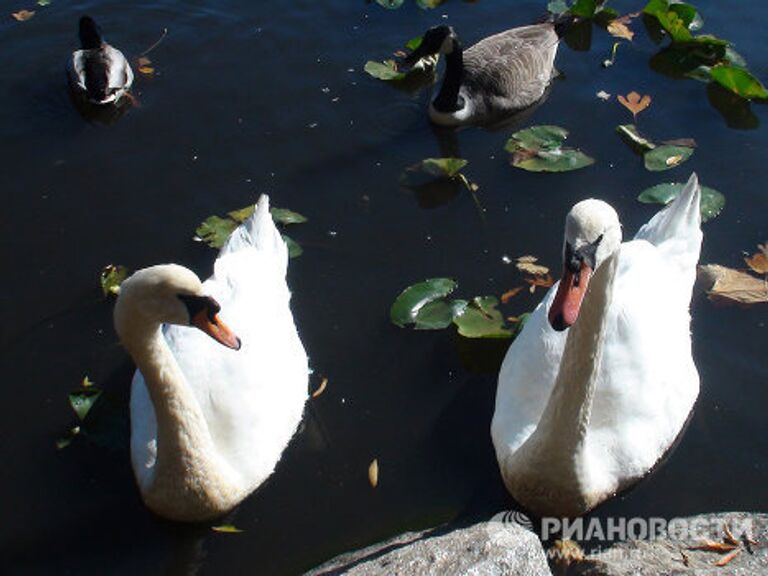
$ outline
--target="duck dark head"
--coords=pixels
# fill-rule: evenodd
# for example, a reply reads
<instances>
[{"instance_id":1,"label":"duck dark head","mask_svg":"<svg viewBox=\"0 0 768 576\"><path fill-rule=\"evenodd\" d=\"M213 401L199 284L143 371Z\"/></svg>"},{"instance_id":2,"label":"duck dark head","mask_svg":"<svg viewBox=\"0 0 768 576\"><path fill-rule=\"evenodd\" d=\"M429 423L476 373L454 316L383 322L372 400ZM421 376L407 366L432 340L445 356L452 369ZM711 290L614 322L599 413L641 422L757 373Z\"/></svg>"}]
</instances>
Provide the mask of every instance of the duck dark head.
<instances>
[{"instance_id":1,"label":"duck dark head","mask_svg":"<svg viewBox=\"0 0 768 576\"><path fill-rule=\"evenodd\" d=\"M103 41L99 27L91 17L87 16L82 16L79 22L79 36L81 44L81 48L85 50L99 49L102 45Z\"/></svg>"},{"instance_id":2,"label":"duck dark head","mask_svg":"<svg viewBox=\"0 0 768 576\"><path fill-rule=\"evenodd\" d=\"M458 40L457 36L453 28L447 25L441 25L430 28L423 36L421 44L410 54L403 60L406 64L411 65L415 64L421 58L439 53L445 54L449 54L455 50L457 46Z\"/></svg>"}]
</instances>

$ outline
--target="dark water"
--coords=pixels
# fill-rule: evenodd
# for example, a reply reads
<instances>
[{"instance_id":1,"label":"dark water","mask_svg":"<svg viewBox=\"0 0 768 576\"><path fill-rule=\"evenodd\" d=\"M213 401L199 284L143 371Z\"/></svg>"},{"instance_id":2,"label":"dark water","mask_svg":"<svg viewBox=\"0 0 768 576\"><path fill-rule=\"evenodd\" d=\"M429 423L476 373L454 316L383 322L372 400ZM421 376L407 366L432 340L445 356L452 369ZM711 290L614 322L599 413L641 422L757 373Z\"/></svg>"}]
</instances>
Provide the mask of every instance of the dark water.
<instances>
[{"instance_id":1,"label":"dark water","mask_svg":"<svg viewBox=\"0 0 768 576\"><path fill-rule=\"evenodd\" d=\"M726 122L702 83L662 77L647 66L655 49L638 21L636 42L621 47L615 67L602 69L613 39L595 28L589 52L562 47L557 63L564 76L528 122L561 124L599 163L588 169L564 175L534 175L511 168L502 149L510 131L462 130L449 137L432 131L425 113L427 94L411 95L369 78L361 71L366 59L380 59L434 23L449 21L470 43L495 31L539 19L546 2L451 2L432 12L407 5L393 12L359 0L279 3L237 1L55 2L21 25L6 15L24 4L5 5L0 22L3 213L0 229L4 281L0 330L3 370L0 434L3 569L16 574L288 574L300 572L340 552L408 530L485 517L511 506L498 474L488 432L496 386L493 370L470 371L462 359L480 365L488 350L464 344L449 332L416 333L389 324L386 310L403 286L430 276L457 277L461 295L500 294L521 281L502 257L533 253L556 269L564 214L571 204L589 194L609 200L619 211L629 235L656 210L634 201L640 190L664 180L684 180L692 169L729 199L724 213L706 226L702 261L740 266L742 253L766 240L766 107L757 106ZM295 317L315 371L330 378L326 393L309 403L305 423L270 480L226 519L246 532L233 536L159 521L142 507L128 466L126 397L132 368L111 328L111 304L102 299L96 282L101 266L114 261L133 268L173 260L208 275L215 252L190 240L201 219L250 203L262 192L311 219L293 232L306 253L290 265ZM766 408L766 309L717 308L699 296L692 307L695 357L702 377L702 392L687 433L667 463L634 490L598 509L596 516L676 516L718 510L767 509ZM98 19L112 42L133 58L168 28L168 37L151 55L158 74L135 83L140 105L109 126L84 121L68 100L62 63L76 44L76 20L85 11ZM642 131L658 139L693 137L700 146L686 165L663 175L650 173L613 132L632 118L618 105L597 100L598 91L651 93L654 104L639 117ZM768 3L699 1L707 31L732 40L757 76L768 80L768 54L764 42ZM405 166L450 149L469 160L468 175L481 185L482 218L467 192L420 198L397 184ZM109 432L57 452L53 442L75 423L66 395L87 374L107 391L93 417ZM375 456L380 461L380 484L375 491L367 485L366 467ZM513 315L533 306L537 297L521 297L505 311ZM637 10L644 2L616 1L619 12Z\"/></svg>"}]
</instances>

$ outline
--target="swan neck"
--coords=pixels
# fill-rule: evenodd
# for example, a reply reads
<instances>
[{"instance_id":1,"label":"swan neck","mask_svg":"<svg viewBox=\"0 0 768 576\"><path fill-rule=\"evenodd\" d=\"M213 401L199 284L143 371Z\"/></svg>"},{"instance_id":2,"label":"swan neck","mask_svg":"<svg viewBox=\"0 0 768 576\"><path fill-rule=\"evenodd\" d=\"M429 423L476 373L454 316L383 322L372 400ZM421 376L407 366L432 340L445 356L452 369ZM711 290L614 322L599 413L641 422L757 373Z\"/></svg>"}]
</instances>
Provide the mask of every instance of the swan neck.
<instances>
[{"instance_id":1,"label":"swan neck","mask_svg":"<svg viewBox=\"0 0 768 576\"><path fill-rule=\"evenodd\" d=\"M434 108L439 112L448 113L455 112L463 107L459 102L459 94L464 70L463 59L463 49L461 44L456 38L453 42L453 48L451 52L446 55L446 65L444 79L440 90L433 103Z\"/></svg>"},{"instance_id":2,"label":"swan neck","mask_svg":"<svg viewBox=\"0 0 768 576\"><path fill-rule=\"evenodd\" d=\"M569 330L563 355L553 389L536 431L542 442L550 445L548 449L565 454L578 454L584 443L590 418L595 390L599 377L602 354L618 259L618 249L599 266L595 273L581 307L577 321Z\"/></svg>"}]
</instances>

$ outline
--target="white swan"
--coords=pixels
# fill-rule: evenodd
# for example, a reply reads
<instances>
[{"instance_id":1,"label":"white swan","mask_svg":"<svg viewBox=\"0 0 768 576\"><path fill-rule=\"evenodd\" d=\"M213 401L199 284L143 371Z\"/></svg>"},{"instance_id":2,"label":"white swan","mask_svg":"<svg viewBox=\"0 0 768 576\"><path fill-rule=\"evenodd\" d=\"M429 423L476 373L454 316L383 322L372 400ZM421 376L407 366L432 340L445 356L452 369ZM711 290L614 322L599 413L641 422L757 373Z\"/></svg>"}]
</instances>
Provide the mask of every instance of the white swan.
<instances>
[{"instance_id":1,"label":"white swan","mask_svg":"<svg viewBox=\"0 0 768 576\"><path fill-rule=\"evenodd\" d=\"M200 521L226 513L256 488L271 474L300 421L308 391L308 362L289 308L290 295L285 278L288 260L287 247L272 222L267 195L261 195L253 215L233 233L215 262L213 276L202 283L192 271L174 264L160 265L137 271L122 284L114 312L115 331L137 365L131 392L131 453L134 472L144 503L156 513L173 520Z\"/></svg>"},{"instance_id":2,"label":"white swan","mask_svg":"<svg viewBox=\"0 0 768 576\"><path fill-rule=\"evenodd\" d=\"M70 82L75 92L92 104L102 105L118 103L121 98L126 95L134 80L134 74L123 53L104 41L94 20L88 16L83 16L79 22L79 34L81 49L74 51L68 66Z\"/></svg>"},{"instance_id":3,"label":"white swan","mask_svg":"<svg viewBox=\"0 0 768 576\"><path fill-rule=\"evenodd\" d=\"M423 57L438 53L444 54L446 58L445 74L441 88L429 109L430 118L436 124L454 126L476 123L487 123L530 106L542 97L554 74L554 61L559 42L558 32L562 31L569 22L564 21L560 23L543 23L510 29L485 38L464 50L454 29L446 25L435 26L425 33L421 43L405 60L405 64L413 64Z\"/></svg>"},{"instance_id":4,"label":"white swan","mask_svg":"<svg viewBox=\"0 0 768 576\"><path fill-rule=\"evenodd\" d=\"M641 478L665 455L685 424L698 394L699 378L691 353L689 306L702 237L700 226L700 187L694 173L676 200L642 227L633 240L622 244L618 215L607 203L592 199L577 203L566 217L563 279L548 292L508 351L500 372L491 434L502 476L509 492L523 506L537 515L579 516Z\"/></svg>"}]
</instances>

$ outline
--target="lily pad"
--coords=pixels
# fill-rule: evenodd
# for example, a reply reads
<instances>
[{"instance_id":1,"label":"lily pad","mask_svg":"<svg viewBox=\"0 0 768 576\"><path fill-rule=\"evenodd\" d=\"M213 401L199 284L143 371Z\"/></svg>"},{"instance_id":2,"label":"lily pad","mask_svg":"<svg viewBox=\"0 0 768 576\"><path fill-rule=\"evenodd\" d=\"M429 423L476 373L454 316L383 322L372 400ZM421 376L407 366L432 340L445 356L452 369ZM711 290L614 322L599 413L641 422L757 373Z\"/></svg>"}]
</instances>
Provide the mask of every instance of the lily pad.
<instances>
[{"instance_id":1,"label":"lily pad","mask_svg":"<svg viewBox=\"0 0 768 576\"><path fill-rule=\"evenodd\" d=\"M542 125L544 126L536 126L516 132L506 143L505 150L512 154L511 164L516 167L535 172L559 172L575 170L593 164L594 160L579 150L562 146L568 135L568 131L558 126Z\"/></svg>"},{"instance_id":2,"label":"lily pad","mask_svg":"<svg viewBox=\"0 0 768 576\"><path fill-rule=\"evenodd\" d=\"M84 420L94 405L101 395L102 391L96 387L90 386L86 387L85 383L89 379L85 378L83 387L69 394L69 401L72 408L80 421Z\"/></svg>"},{"instance_id":3,"label":"lily pad","mask_svg":"<svg viewBox=\"0 0 768 576\"><path fill-rule=\"evenodd\" d=\"M656 203L665 205L669 203L681 192L685 185L682 183L663 183L644 190L637 198L640 202L647 203ZM706 222L719 215L725 205L726 201L725 196L717 190L708 187L702 186L701 191L701 200L700 207L702 222Z\"/></svg>"},{"instance_id":4,"label":"lily pad","mask_svg":"<svg viewBox=\"0 0 768 576\"><path fill-rule=\"evenodd\" d=\"M396 325L402 327L415 322L420 310L428 303L446 297L457 287L457 282L449 278L432 278L406 288L397 298L390 309L390 319Z\"/></svg>"},{"instance_id":5,"label":"lily pad","mask_svg":"<svg viewBox=\"0 0 768 576\"><path fill-rule=\"evenodd\" d=\"M383 62L371 61L365 62L364 71L374 78L386 81L401 80L406 77L406 73L398 70L396 62L392 58Z\"/></svg>"},{"instance_id":6,"label":"lily pad","mask_svg":"<svg viewBox=\"0 0 768 576\"><path fill-rule=\"evenodd\" d=\"M460 335L470 338L512 338L512 332L505 324L503 316L497 308L499 303L498 298L491 296L473 298L462 314L452 320L457 327Z\"/></svg>"},{"instance_id":7,"label":"lily pad","mask_svg":"<svg viewBox=\"0 0 768 576\"><path fill-rule=\"evenodd\" d=\"M385 8L390 9L396 9L401 7L404 1L405 0L376 0L377 4L378 4Z\"/></svg>"},{"instance_id":8,"label":"lily pad","mask_svg":"<svg viewBox=\"0 0 768 576\"><path fill-rule=\"evenodd\" d=\"M459 300L447 301L440 299L425 304L418 312L415 319L415 329L420 330L434 330L447 328L453 322L454 318L462 314L469 303L464 300Z\"/></svg>"},{"instance_id":9,"label":"lily pad","mask_svg":"<svg viewBox=\"0 0 768 576\"><path fill-rule=\"evenodd\" d=\"M460 158L448 157L446 158L428 158L421 161L419 167L426 173L436 177L444 177L453 178L468 164L467 160Z\"/></svg>"},{"instance_id":10,"label":"lily pad","mask_svg":"<svg viewBox=\"0 0 768 576\"><path fill-rule=\"evenodd\" d=\"M745 69L735 66L721 64L711 68L710 72L711 78L724 87L745 99L764 99L768 98L768 92L761 82Z\"/></svg>"},{"instance_id":11,"label":"lily pad","mask_svg":"<svg viewBox=\"0 0 768 576\"><path fill-rule=\"evenodd\" d=\"M294 258L299 256L303 254L303 249L301 245L292 238L284 234L281 234L282 238L285 242L287 246L288 250L289 258Z\"/></svg>"},{"instance_id":12,"label":"lily pad","mask_svg":"<svg viewBox=\"0 0 768 576\"><path fill-rule=\"evenodd\" d=\"M286 225L304 223L309 220L303 215L285 208L275 208L270 209L271 215L275 223Z\"/></svg>"},{"instance_id":13,"label":"lily pad","mask_svg":"<svg viewBox=\"0 0 768 576\"><path fill-rule=\"evenodd\" d=\"M239 223L234 220L213 215L209 217L201 223L195 231L196 238L214 248L219 248L223 247L230 235L237 227Z\"/></svg>"},{"instance_id":14,"label":"lily pad","mask_svg":"<svg viewBox=\"0 0 768 576\"><path fill-rule=\"evenodd\" d=\"M635 149L641 152L649 151L655 149L655 144L640 134L635 125L631 124L624 125L619 125L616 130L625 142Z\"/></svg>"},{"instance_id":15,"label":"lily pad","mask_svg":"<svg viewBox=\"0 0 768 576\"><path fill-rule=\"evenodd\" d=\"M644 161L646 169L653 171L662 171L671 169L681 164L687 160L692 156L694 149L686 146L668 145L661 145L649 151L644 154Z\"/></svg>"},{"instance_id":16,"label":"lily pad","mask_svg":"<svg viewBox=\"0 0 768 576\"><path fill-rule=\"evenodd\" d=\"M100 283L104 296L117 295L119 292L121 283L125 280L128 274L128 269L124 266L111 264L104 267L100 274Z\"/></svg>"}]
</instances>

